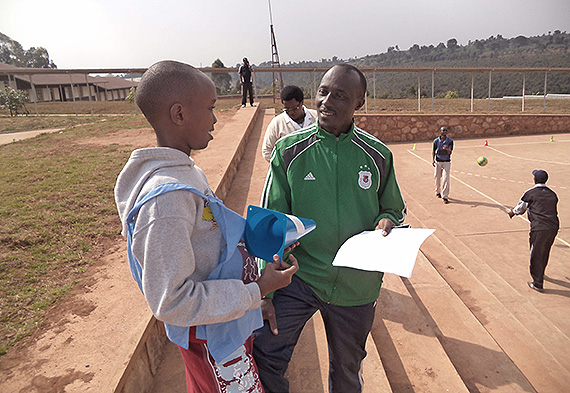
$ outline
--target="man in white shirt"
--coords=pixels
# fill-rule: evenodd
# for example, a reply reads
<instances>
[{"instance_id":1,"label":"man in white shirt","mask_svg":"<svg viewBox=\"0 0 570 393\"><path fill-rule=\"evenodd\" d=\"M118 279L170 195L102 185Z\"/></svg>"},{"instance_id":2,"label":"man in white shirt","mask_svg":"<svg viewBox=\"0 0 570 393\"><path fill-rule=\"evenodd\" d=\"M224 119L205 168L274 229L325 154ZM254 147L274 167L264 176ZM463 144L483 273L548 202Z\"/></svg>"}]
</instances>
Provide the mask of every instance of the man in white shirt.
<instances>
[{"instance_id":1,"label":"man in white shirt","mask_svg":"<svg viewBox=\"0 0 570 393\"><path fill-rule=\"evenodd\" d=\"M303 91L297 86L290 85L283 88L280 95L283 106L284 106L283 113L274 118L267 127L263 143L262 154L266 161L270 161L271 156L275 143L281 138L295 131L306 127L314 123L317 118L317 111L307 108L303 105L304 97Z\"/></svg>"}]
</instances>

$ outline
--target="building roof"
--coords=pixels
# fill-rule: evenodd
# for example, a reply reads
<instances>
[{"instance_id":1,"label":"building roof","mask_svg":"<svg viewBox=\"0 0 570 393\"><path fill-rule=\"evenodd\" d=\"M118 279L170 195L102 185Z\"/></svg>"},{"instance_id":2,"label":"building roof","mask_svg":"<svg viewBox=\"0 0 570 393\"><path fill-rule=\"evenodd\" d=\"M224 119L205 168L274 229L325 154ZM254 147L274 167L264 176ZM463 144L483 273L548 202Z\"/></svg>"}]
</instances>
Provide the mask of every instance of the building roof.
<instances>
[{"instance_id":1,"label":"building roof","mask_svg":"<svg viewBox=\"0 0 570 393\"><path fill-rule=\"evenodd\" d=\"M35 86L51 86L68 85L72 83L75 85L86 85L86 78L85 74L52 74L46 73L46 69L42 69L42 72L34 75L25 74L18 74L18 70L25 70L29 72L30 68L16 67L8 64L0 63L0 73L10 73L16 78L29 83L31 78ZM113 76L100 76L92 77L87 75L87 82L98 87L106 90L127 89L133 86L137 86L139 82L135 81L131 82L131 80Z\"/></svg>"}]
</instances>

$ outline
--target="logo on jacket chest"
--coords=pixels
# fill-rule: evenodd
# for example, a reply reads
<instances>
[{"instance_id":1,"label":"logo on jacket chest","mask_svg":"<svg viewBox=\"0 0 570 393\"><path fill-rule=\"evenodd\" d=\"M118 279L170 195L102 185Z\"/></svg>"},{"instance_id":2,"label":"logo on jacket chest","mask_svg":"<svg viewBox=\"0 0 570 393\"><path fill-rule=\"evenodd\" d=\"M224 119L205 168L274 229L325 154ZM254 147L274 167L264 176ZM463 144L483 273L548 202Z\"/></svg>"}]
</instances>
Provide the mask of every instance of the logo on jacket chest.
<instances>
[{"instance_id":1,"label":"logo on jacket chest","mask_svg":"<svg viewBox=\"0 0 570 393\"><path fill-rule=\"evenodd\" d=\"M370 188L372 184L372 173L370 172L370 168L366 165L362 165L358 174L358 183L361 188L365 190L366 190Z\"/></svg>"}]
</instances>

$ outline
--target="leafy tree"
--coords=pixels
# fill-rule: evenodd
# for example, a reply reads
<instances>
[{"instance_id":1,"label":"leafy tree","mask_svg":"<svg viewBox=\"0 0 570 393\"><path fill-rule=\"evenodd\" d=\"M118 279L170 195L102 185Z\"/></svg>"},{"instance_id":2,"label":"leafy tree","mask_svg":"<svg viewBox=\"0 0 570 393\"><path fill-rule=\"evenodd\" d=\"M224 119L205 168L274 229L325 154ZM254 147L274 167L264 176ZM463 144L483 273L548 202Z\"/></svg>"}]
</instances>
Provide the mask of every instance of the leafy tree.
<instances>
[{"instance_id":1,"label":"leafy tree","mask_svg":"<svg viewBox=\"0 0 570 393\"><path fill-rule=\"evenodd\" d=\"M231 89L231 76L227 73L212 73L211 78L215 85L218 94L228 94ZM223 63L218 57L212 64L212 68L225 68Z\"/></svg>"},{"instance_id":2,"label":"leafy tree","mask_svg":"<svg viewBox=\"0 0 570 393\"><path fill-rule=\"evenodd\" d=\"M49 59L49 55L46 49L42 47L34 48L36 47L30 47L25 53L25 59L27 67L36 68L57 68L57 66Z\"/></svg>"},{"instance_id":3,"label":"leafy tree","mask_svg":"<svg viewBox=\"0 0 570 393\"><path fill-rule=\"evenodd\" d=\"M136 90L134 86L132 86L129 91L128 95L124 99L130 103L134 103L135 99L135 90Z\"/></svg>"},{"instance_id":4,"label":"leafy tree","mask_svg":"<svg viewBox=\"0 0 570 393\"><path fill-rule=\"evenodd\" d=\"M454 99L459 98L458 92L456 91L447 91L444 96L445 99Z\"/></svg>"},{"instance_id":5,"label":"leafy tree","mask_svg":"<svg viewBox=\"0 0 570 393\"><path fill-rule=\"evenodd\" d=\"M49 55L46 49L42 47L32 47L25 51L20 43L1 33L0 34L0 62L18 67L45 68L57 68L53 61L49 60Z\"/></svg>"},{"instance_id":6,"label":"leafy tree","mask_svg":"<svg viewBox=\"0 0 570 393\"><path fill-rule=\"evenodd\" d=\"M447 41L447 48L450 49L454 49L458 48L458 43L456 39L454 38L452 38Z\"/></svg>"},{"instance_id":7,"label":"leafy tree","mask_svg":"<svg viewBox=\"0 0 570 393\"><path fill-rule=\"evenodd\" d=\"M0 91L0 108L5 109L9 109L11 116L17 116L20 109L23 109L27 114L28 112L25 105L29 100L27 91L21 90L17 90L7 87L2 91Z\"/></svg>"}]
</instances>

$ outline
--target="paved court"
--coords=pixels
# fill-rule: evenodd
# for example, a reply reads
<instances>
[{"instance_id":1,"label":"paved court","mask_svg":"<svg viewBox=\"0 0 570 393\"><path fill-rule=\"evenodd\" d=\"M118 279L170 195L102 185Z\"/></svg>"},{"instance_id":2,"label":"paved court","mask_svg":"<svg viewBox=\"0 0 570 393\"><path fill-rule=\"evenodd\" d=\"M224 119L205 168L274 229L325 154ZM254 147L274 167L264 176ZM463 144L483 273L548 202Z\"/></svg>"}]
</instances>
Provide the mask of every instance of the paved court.
<instances>
[{"instance_id":1,"label":"paved court","mask_svg":"<svg viewBox=\"0 0 570 393\"><path fill-rule=\"evenodd\" d=\"M435 228L437 232L422 245L422 252L492 338L538 391L565 391L570 383L570 315L570 189L568 175L570 168L570 134L554 134L552 143L549 135L518 136L488 139L482 139L456 140L452 161L450 204L445 206L435 195L431 159L431 143L417 143L415 151L412 144L389 144L395 156L397 176L407 202L409 215L407 219L414 226ZM557 193L560 201L558 206L561 228L552 250L550 260L546 273L545 290L542 294L531 290L525 283L531 279L528 270L529 251L528 238L529 225L525 215L509 219L506 213L507 209L517 204L524 191L533 186L532 169L545 169L549 174L547 185ZM479 156L488 157L489 165L480 168L475 161ZM412 285L423 278L415 274L410 281ZM431 315L436 319L446 317L435 312ZM449 342L448 352L454 352Z\"/></svg>"}]
</instances>

